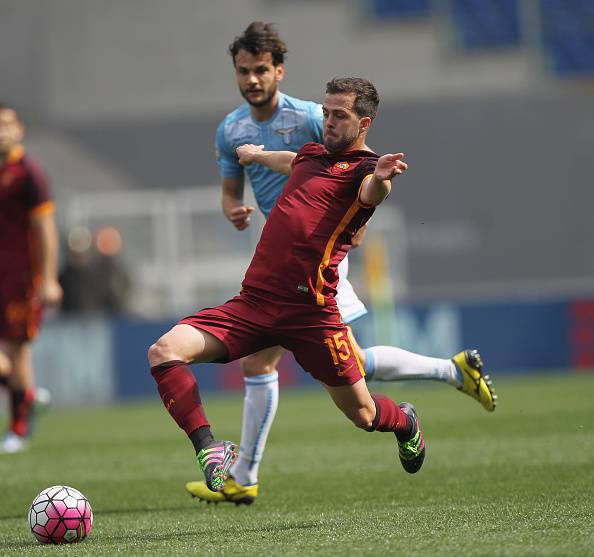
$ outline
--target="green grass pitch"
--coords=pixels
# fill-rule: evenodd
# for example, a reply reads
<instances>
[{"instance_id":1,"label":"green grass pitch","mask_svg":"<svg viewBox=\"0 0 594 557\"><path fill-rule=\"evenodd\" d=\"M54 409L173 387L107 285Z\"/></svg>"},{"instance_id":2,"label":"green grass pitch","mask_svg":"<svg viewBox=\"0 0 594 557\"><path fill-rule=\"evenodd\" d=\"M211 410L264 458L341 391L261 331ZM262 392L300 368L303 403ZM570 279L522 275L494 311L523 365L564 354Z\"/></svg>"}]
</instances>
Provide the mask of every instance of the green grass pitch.
<instances>
[{"instance_id":1,"label":"green grass pitch","mask_svg":"<svg viewBox=\"0 0 594 557\"><path fill-rule=\"evenodd\" d=\"M250 507L221 504L217 506L198 502L185 493L184 482L199 476L190 443L157 401L104 408L53 410L40 420L34 445L27 453L0 456L0 555L245 555L560 556L594 555L594 373L501 378L494 383L501 400L495 414L487 414L477 403L444 385L411 384L385 385L374 388L416 404L427 443L425 467L414 477L401 470L392 434L360 432L345 420L322 390L281 392L280 407L261 469L260 498ZM32 498L43 488L62 483L79 489L89 498L95 513L94 529L86 542L70 547L42 546L35 541L28 528L27 511ZM239 440L242 395L221 397L205 395L207 410L216 436Z\"/></svg>"}]
</instances>

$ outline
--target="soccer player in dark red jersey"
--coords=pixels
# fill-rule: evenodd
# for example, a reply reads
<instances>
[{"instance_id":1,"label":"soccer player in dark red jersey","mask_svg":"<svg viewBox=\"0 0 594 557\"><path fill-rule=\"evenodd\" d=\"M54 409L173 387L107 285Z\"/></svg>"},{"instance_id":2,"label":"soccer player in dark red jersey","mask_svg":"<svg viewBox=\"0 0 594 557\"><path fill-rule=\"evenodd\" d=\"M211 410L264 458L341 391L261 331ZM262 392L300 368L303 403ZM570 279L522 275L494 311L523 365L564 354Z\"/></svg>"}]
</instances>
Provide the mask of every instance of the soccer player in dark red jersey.
<instances>
[{"instance_id":1,"label":"soccer player in dark red jersey","mask_svg":"<svg viewBox=\"0 0 594 557\"><path fill-rule=\"evenodd\" d=\"M288 177L261 164L241 165L236 148L246 144L261 143L266 151L297 151L307 142L323 142L323 113L321 104L289 96L280 90L285 71L286 46L273 25L255 20L229 46L239 90L245 101L223 119L217 128L216 151L222 179L222 211L236 230L245 230L249 225L253 208L244 203L244 183L247 176L259 209L266 219L284 188ZM240 366L244 375L245 392L239 456L222 491L212 492L203 480L186 482L186 489L192 496L204 501L252 504L258 496L258 473L266 442L276 414L279 394L279 375L276 368L284 351L283 347L271 347L240 359ZM494 411L496 398L491 389L488 376L483 375L480 354L475 350L464 350L450 359L429 357L413 353L394 346L371 346L364 349L357 346L357 339L353 338L358 357L366 372L366 381L394 381L416 379L433 380L446 383L474 398L488 411ZM351 325L368 312L348 279L349 258L345 256L338 267L339 282L336 287L336 304L345 325ZM365 228L352 239L353 247L363 240Z\"/></svg>"},{"instance_id":2,"label":"soccer player in dark red jersey","mask_svg":"<svg viewBox=\"0 0 594 557\"><path fill-rule=\"evenodd\" d=\"M24 135L24 128L14 108L0 104L0 384L8 389L11 409L9 430L0 441L0 452L11 453L20 451L27 447L35 393L30 347L30 343L36 336L40 325L43 305L59 304L62 296L62 290L57 280L58 236L54 216L54 204L50 196L47 181L38 167L25 154L21 143Z\"/></svg>"},{"instance_id":3,"label":"soccer player in dark red jersey","mask_svg":"<svg viewBox=\"0 0 594 557\"><path fill-rule=\"evenodd\" d=\"M269 216L238 296L216 308L203 310L183 319L149 348L148 358L164 405L177 424L187 433L194 446L207 485L213 491L222 490L229 469L236 457L236 446L228 441L214 441L201 401L196 380L187 364L195 362L231 361L270 346L280 345L291 351L303 368L322 383L338 407L356 426L369 431L393 432L397 439L400 461L407 472L414 473L421 468L425 455L425 445L414 407L406 402L398 405L385 395L370 395L364 378L365 374L349 330L343 323L336 305L337 267L352 245L352 239L390 192L392 178L408 169L401 153L378 156L365 143L367 132L375 117L379 100L376 89L369 81L359 78L341 78L328 82L324 105L324 145L308 142L296 153L285 151L264 151L261 146L238 147L238 154L243 165L257 162L291 176Z\"/></svg>"}]
</instances>

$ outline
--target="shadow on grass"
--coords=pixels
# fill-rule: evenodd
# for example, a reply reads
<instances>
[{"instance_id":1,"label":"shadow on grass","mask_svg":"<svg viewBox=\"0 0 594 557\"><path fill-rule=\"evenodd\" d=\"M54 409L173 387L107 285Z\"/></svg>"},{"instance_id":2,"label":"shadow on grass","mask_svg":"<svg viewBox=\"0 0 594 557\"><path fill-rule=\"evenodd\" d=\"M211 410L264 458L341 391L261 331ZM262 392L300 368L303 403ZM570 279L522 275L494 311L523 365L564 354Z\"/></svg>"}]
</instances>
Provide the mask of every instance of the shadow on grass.
<instances>
[{"instance_id":1,"label":"shadow on grass","mask_svg":"<svg viewBox=\"0 0 594 557\"><path fill-rule=\"evenodd\" d=\"M169 534L150 533L145 531L137 534L132 533L125 535L102 535L100 540L91 540L100 544L112 544L133 543L138 542L142 543L151 542L161 542L183 538L201 538L212 539L212 529L205 528L181 533L179 532L173 532ZM262 534L266 533L273 534L279 532L298 530L316 529L320 527L320 523L315 521L308 522L300 522L293 524L283 524L272 526L268 525L264 525L260 527L240 528L238 530L237 525L231 525L227 528L217 528L219 537L231 536L239 534Z\"/></svg>"},{"instance_id":2,"label":"shadow on grass","mask_svg":"<svg viewBox=\"0 0 594 557\"><path fill-rule=\"evenodd\" d=\"M191 507L192 507L191 502L183 506L156 507L156 508L147 507L137 508L102 509L97 510L93 509L94 516L96 516L126 514L153 513L184 511ZM22 513L15 515L6 515L0 517L0 522L11 520L27 519L27 515Z\"/></svg>"},{"instance_id":3,"label":"shadow on grass","mask_svg":"<svg viewBox=\"0 0 594 557\"><path fill-rule=\"evenodd\" d=\"M205 528L201 530L194 530L182 533L178 532L173 532L169 534L154 534L144 531L136 534L132 533L121 535L102 535L98 538L91 533L90 538L80 543L87 545L103 545L131 543L162 542L176 540L183 538L212 538L212 529ZM301 522L293 524L277 525L276 526L264 525L260 527L242 528L238 529L236 525L232 525L227 528L218 528L219 536L243 534L257 534L283 532L287 531L300 530L315 529L320 527L320 523L315 521ZM11 550L29 548L41 545L33 540L29 542L12 542L0 543L0 550ZM144 512L145 510L138 510L134 512ZM126 512L118 510L117 513Z\"/></svg>"}]
</instances>

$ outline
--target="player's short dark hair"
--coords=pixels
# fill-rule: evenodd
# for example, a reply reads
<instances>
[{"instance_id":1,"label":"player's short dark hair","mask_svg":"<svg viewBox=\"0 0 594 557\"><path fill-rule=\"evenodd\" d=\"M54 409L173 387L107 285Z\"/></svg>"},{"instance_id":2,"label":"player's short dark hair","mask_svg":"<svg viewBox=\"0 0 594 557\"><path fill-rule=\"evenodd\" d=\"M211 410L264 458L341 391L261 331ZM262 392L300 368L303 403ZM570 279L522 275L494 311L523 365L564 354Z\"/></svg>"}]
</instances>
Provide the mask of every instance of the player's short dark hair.
<instances>
[{"instance_id":1,"label":"player's short dark hair","mask_svg":"<svg viewBox=\"0 0 594 557\"><path fill-rule=\"evenodd\" d=\"M342 78L333 78L326 86L326 94L355 93L355 98L354 109L359 117L369 117L373 120L377 113L377 108L379 104L379 95L374 85L367 79L356 77L346 77Z\"/></svg>"},{"instance_id":2,"label":"player's short dark hair","mask_svg":"<svg viewBox=\"0 0 594 557\"><path fill-rule=\"evenodd\" d=\"M229 47L229 51L235 65L235 58L239 50L245 50L253 55L260 55L266 53L271 53L273 63L276 67L284 62L284 55L287 51L286 45L281 39L272 23L264 23L260 21L254 21L244 31L242 35L236 37Z\"/></svg>"}]
</instances>

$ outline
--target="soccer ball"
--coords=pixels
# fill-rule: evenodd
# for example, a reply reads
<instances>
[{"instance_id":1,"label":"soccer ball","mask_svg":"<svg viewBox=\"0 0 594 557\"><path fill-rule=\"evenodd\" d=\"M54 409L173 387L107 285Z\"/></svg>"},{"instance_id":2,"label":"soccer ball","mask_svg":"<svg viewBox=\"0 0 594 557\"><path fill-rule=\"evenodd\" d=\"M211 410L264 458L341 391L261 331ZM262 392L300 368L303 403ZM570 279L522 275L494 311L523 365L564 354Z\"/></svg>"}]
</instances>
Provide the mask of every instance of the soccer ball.
<instances>
[{"instance_id":1,"label":"soccer ball","mask_svg":"<svg viewBox=\"0 0 594 557\"><path fill-rule=\"evenodd\" d=\"M81 542L91 531L93 519L92 509L86 497L77 490L71 487L58 485L42 490L33 501L29 510L29 523L32 533L40 543L64 544Z\"/></svg>"}]
</instances>

